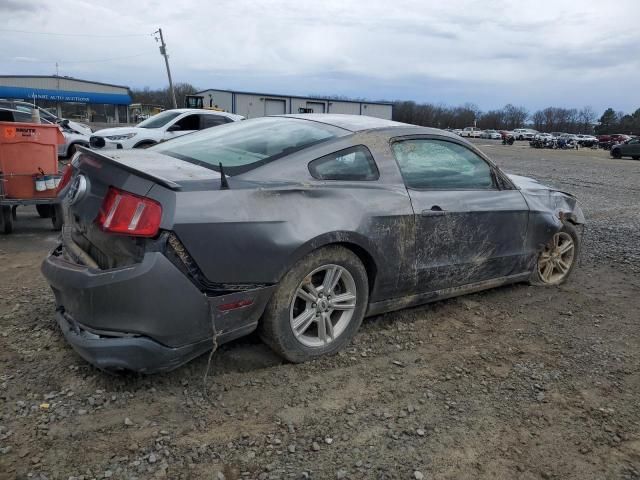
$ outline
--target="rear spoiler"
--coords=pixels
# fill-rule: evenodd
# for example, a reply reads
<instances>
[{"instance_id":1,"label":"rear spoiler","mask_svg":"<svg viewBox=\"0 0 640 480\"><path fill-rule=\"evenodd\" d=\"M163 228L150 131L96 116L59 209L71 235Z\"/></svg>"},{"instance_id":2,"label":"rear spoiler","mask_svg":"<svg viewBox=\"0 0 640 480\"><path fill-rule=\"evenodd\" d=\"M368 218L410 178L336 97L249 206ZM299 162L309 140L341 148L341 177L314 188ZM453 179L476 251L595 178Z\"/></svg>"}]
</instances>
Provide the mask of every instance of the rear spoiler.
<instances>
[{"instance_id":1,"label":"rear spoiler","mask_svg":"<svg viewBox=\"0 0 640 480\"><path fill-rule=\"evenodd\" d=\"M77 150L82 153L88 154L100 160L113 164L138 176L155 182L172 190L179 190L182 188L180 184L166 178L136 169L109 156L86 147L78 145Z\"/></svg>"}]
</instances>

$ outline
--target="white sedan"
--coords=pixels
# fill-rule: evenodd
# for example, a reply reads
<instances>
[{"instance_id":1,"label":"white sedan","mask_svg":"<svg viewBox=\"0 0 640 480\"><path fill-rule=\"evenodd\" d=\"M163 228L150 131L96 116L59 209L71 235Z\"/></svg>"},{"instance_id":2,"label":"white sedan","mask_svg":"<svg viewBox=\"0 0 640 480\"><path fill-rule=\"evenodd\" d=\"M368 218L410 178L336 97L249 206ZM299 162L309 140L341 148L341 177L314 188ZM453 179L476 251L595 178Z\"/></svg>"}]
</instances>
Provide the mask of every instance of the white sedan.
<instances>
[{"instance_id":1,"label":"white sedan","mask_svg":"<svg viewBox=\"0 0 640 480\"><path fill-rule=\"evenodd\" d=\"M480 138L489 139L498 139L498 140L502 139L502 137L501 133L495 130L494 130L488 129L490 130L486 130L481 133Z\"/></svg>"},{"instance_id":2,"label":"white sedan","mask_svg":"<svg viewBox=\"0 0 640 480\"><path fill-rule=\"evenodd\" d=\"M199 109L175 109L164 111L145 120L134 127L125 127L109 128L97 131L90 137L90 145L92 149L121 149L144 148L193 132L245 119L242 116L219 111Z\"/></svg>"}]
</instances>

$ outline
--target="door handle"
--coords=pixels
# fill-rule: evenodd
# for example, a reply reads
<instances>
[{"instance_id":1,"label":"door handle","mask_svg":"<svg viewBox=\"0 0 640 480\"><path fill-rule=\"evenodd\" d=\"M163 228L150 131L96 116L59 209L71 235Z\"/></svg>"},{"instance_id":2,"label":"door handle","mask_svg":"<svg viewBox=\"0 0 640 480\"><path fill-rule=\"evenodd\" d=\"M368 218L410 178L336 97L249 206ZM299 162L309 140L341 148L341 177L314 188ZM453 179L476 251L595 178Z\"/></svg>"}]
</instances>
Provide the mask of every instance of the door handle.
<instances>
[{"instance_id":1,"label":"door handle","mask_svg":"<svg viewBox=\"0 0 640 480\"><path fill-rule=\"evenodd\" d=\"M435 205L430 208L432 209L426 209L421 212L421 216L436 216L443 215L446 213L439 205Z\"/></svg>"}]
</instances>

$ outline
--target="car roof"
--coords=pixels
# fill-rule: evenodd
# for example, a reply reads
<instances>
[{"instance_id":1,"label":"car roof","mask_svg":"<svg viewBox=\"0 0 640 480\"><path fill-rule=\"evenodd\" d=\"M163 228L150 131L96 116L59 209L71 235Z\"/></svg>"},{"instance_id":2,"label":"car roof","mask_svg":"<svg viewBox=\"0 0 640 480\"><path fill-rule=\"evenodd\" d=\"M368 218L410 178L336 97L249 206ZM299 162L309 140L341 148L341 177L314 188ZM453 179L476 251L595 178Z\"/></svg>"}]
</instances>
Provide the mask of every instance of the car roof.
<instances>
[{"instance_id":1,"label":"car roof","mask_svg":"<svg viewBox=\"0 0 640 480\"><path fill-rule=\"evenodd\" d=\"M337 114L329 114L316 113L312 114L298 114L276 115L282 117L295 118L323 123L335 126L353 132L376 129L394 127L415 127L412 125L379 118L361 115Z\"/></svg>"},{"instance_id":2,"label":"car roof","mask_svg":"<svg viewBox=\"0 0 640 480\"><path fill-rule=\"evenodd\" d=\"M165 110L159 113L170 112L176 112L180 114L189 113L209 114L216 115L220 115L232 118L245 118L240 115L238 115L222 111L205 109L198 109L180 108L175 109L171 109Z\"/></svg>"},{"instance_id":3,"label":"car roof","mask_svg":"<svg viewBox=\"0 0 640 480\"><path fill-rule=\"evenodd\" d=\"M467 141L454 133L445 130L392 121L375 117L371 117L359 115L337 114L290 114L288 115L276 115L271 118L291 118L322 123L337 127L355 134L363 132L370 132L384 136L390 137L394 137L418 135L429 135L445 137L465 142Z\"/></svg>"}]
</instances>

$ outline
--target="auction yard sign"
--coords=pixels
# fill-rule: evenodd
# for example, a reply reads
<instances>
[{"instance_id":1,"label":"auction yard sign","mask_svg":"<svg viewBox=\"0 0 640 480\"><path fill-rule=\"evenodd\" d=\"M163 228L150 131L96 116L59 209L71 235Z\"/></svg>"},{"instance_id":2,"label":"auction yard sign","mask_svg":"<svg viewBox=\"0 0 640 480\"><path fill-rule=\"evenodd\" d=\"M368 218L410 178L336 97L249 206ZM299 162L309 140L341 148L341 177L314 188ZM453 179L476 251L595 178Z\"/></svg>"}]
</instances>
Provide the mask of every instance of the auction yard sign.
<instances>
[{"instance_id":1,"label":"auction yard sign","mask_svg":"<svg viewBox=\"0 0 640 480\"><path fill-rule=\"evenodd\" d=\"M97 104L127 105L131 104L131 99L129 95L125 94L94 92L84 92L21 87L4 86L0 86L0 98L8 98L26 100L32 101L41 100L60 102L90 103Z\"/></svg>"}]
</instances>

